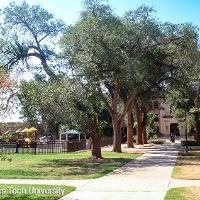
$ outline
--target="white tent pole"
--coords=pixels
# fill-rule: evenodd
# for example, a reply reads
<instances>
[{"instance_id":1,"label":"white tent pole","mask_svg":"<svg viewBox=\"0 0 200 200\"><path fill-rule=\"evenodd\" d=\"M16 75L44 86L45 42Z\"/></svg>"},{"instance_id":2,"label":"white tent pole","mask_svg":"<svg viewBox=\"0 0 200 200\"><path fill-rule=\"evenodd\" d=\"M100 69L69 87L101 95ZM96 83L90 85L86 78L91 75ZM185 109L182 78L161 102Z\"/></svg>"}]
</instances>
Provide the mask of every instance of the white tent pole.
<instances>
[{"instance_id":1,"label":"white tent pole","mask_svg":"<svg viewBox=\"0 0 200 200\"><path fill-rule=\"evenodd\" d=\"M79 134L79 142L80 140L80 132Z\"/></svg>"}]
</instances>

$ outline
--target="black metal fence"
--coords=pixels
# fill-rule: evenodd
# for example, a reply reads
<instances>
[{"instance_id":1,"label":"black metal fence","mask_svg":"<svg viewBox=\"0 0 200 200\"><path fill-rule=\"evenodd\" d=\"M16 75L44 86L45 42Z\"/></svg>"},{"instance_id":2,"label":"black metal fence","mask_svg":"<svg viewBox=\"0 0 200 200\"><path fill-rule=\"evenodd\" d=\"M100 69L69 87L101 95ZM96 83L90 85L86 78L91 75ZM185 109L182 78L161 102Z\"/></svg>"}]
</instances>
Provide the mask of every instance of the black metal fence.
<instances>
[{"instance_id":1,"label":"black metal fence","mask_svg":"<svg viewBox=\"0 0 200 200\"><path fill-rule=\"evenodd\" d=\"M34 142L30 143L26 142L6 143L0 143L0 151L5 154L23 153L34 154L38 154L57 153L63 153L77 151L86 149L86 140L82 140L80 141L55 141L44 143L38 143Z\"/></svg>"},{"instance_id":2,"label":"black metal fence","mask_svg":"<svg viewBox=\"0 0 200 200\"><path fill-rule=\"evenodd\" d=\"M16 153L16 147L17 147L16 143L0 143L0 151L5 154L11 154Z\"/></svg>"}]
</instances>

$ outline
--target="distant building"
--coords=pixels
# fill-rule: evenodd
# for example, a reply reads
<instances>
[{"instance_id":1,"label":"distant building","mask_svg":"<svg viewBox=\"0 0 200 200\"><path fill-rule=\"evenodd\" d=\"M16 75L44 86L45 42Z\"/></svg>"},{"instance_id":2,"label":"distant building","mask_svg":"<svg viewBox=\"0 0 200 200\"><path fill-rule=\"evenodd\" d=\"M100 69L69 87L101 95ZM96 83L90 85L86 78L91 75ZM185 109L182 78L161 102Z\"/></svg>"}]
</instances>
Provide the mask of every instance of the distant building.
<instances>
[{"instance_id":1,"label":"distant building","mask_svg":"<svg viewBox=\"0 0 200 200\"><path fill-rule=\"evenodd\" d=\"M6 122L4 123L0 123L0 135L4 135L6 132L10 131L15 132L20 129L24 129L25 125L24 127L24 123L20 122Z\"/></svg>"},{"instance_id":2,"label":"distant building","mask_svg":"<svg viewBox=\"0 0 200 200\"><path fill-rule=\"evenodd\" d=\"M159 101L155 101L154 103L153 101L153 106L152 113L157 116L155 120L155 124L160 134L167 136L171 135L170 134L170 133L174 133L177 135L184 135L185 131L185 123L184 118L174 118L171 114L170 104L158 102Z\"/></svg>"}]
</instances>

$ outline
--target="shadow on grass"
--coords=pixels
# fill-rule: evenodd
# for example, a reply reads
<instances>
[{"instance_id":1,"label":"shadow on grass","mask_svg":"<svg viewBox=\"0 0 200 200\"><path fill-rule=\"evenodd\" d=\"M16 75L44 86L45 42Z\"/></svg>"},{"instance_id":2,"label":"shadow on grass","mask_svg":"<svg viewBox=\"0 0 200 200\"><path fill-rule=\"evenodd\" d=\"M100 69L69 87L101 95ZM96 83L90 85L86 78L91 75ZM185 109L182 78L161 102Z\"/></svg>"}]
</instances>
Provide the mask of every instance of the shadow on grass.
<instances>
[{"instance_id":1,"label":"shadow on grass","mask_svg":"<svg viewBox=\"0 0 200 200\"><path fill-rule=\"evenodd\" d=\"M191 166L194 165L199 165L200 163L200 152L190 152L187 154L181 152L180 154L179 152L179 156L176 163L176 166L191 165Z\"/></svg>"},{"instance_id":2,"label":"shadow on grass","mask_svg":"<svg viewBox=\"0 0 200 200\"><path fill-rule=\"evenodd\" d=\"M47 171L43 171L43 172L35 170L36 169L25 168L21 168L19 169L1 169L0 172L0 178L32 178L34 175L34 177L49 176L49 172Z\"/></svg>"},{"instance_id":3,"label":"shadow on grass","mask_svg":"<svg viewBox=\"0 0 200 200\"><path fill-rule=\"evenodd\" d=\"M48 168L48 167L63 169L56 175L67 176L81 176L94 175L93 179L94 178L100 177L108 173L113 171L115 169L131 161L133 159L121 158L105 158L105 159L98 161L99 160L96 161L88 159L65 159L67 160L60 159L48 160L42 163L37 164L32 166L34 167L32 168Z\"/></svg>"},{"instance_id":4,"label":"shadow on grass","mask_svg":"<svg viewBox=\"0 0 200 200\"><path fill-rule=\"evenodd\" d=\"M127 163L133 160L129 158L105 158L101 160L96 160L86 159L56 159L50 160L46 159L39 163L32 163L28 165L22 165L15 168L0 169L0 177L5 178L30 178L39 179L37 178L44 179L67 179L65 178L72 179L86 179L97 178L109 173Z\"/></svg>"},{"instance_id":5,"label":"shadow on grass","mask_svg":"<svg viewBox=\"0 0 200 200\"><path fill-rule=\"evenodd\" d=\"M133 159L121 158L105 158L101 160L82 159L62 159L46 160L45 162L41 163L42 167L48 166L59 167L67 166L72 167L80 166L80 165L84 167L91 166L105 165L114 164L121 164L126 163L132 160ZM37 165L38 167L38 164Z\"/></svg>"}]
</instances>

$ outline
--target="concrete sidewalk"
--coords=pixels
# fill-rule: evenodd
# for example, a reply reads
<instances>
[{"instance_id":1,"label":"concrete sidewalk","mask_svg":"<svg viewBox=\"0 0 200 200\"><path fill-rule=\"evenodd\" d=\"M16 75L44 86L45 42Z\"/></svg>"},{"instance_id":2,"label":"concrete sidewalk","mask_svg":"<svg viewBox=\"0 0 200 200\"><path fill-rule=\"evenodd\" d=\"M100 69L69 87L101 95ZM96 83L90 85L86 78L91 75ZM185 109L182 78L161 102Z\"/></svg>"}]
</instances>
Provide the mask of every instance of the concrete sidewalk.
<instances>
[{"instance_id":1,"label":"concrete sidewalk","mask_svg":"<svg viewBox=\"0 0 200 200\"><path fill-rule=\"evenodd\" d=\"M169 186L170 188L181 187L188 187L193 186L200 187L200 180L187 180L175 179L171 179Z\"/></svg>"},{"instance_id":2,"label":"concrete sidewalk","mask_svg":"<svg viewBox=\"0 0 200 200\"><path fill-rule=\"evenodd\" d=\"M101 178L96 179L92 180L77 188L77 190L62 198L62 200L127 200L125 199L134 200L163 200L166 192L169 186L171 178L171 174L178 154L178 150L180 146L176 144L164 144L151 149L145 155L138 159L131 162L109 174Z\"/></svg>"}]
</instances>

